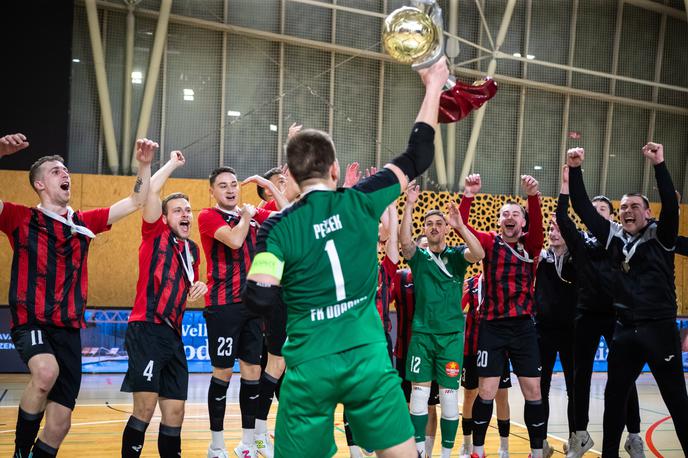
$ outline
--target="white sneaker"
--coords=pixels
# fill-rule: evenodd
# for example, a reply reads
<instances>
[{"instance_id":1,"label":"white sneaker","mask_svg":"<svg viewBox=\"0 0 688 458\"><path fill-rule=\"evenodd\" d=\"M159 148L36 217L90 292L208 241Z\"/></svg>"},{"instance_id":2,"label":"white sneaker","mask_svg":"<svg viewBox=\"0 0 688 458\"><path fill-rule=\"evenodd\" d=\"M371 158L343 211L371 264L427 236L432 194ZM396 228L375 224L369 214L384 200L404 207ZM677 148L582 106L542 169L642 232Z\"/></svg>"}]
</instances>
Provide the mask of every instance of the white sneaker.
<instances>
[{"instance_id":1,"label":"white sneaker","mask_svg":"<svg viewBox=\"0 0 688 458\"><path fill-rule=\"evenodd\" d=\"M629 454L631 458L645 458L644 449L644 444L642 439L639 435L635 435L631 436L630 433L625 443L624 448Z\"/></svg>"},{"instance_id":2,"label":"white sneaker","mask_svg":"<svg viewBox=\"0 0 688 458\"><path fill-rule=\"evenodd\" d=\"M270 436L267 432L262 434L255 434L255 439L254 439L256 450L258 454L265 458L273 458L274 454L274 447L271 440Z\"/></svg>"},{"instance_id":3,"label":"white sneaker","mask_svg":"<svg viewBox=\"0 0 688 458\"><path fill-rule=\"evenodd\" d=\"M563 444L563 450L565 456L576 440L576 436L575 432L572 432L569 437L568 442Z\"/></svg>"},{"instance_id":4,"label":"white sneaker","mask_svg":"<svg viewBox=\"0 0 688 458\"><path fill-rule=\"evenodd\" d=\"M500 447L498 450L498 457L501 458L509 458L509 451L507 450L505 450Z\"/></svg>"},{"instance_id":5,"label":"white sneaker","mask_svg":"<svg viewBox=\"0 0 688 458\"><path fill-rule=\"evenodd\" d=\"M207 458L229 458L229 456L227 450L223 448L224 449L214 449L209 446L207 454Z\"/></svg>"},{"instance_id":6,"label":"white sneaker","mask_svg":"<svg viewBox=\"0 0 688 458\"><path fill-rule=\"evenodd\" d=\"M549 444L547 440L543 440L543 444L542 453L543 458L549 458L554 454L554 450Z\"/></svg>"},{"instance_id":7,"label":"white sneaker","mask_svg":"<svg viewBox=\"0 0 688 458\"><path fill-rule=\"evenodd\" d=\"M240 458L257 458L257 453L256 448L254 444L247 445L242 442L241 441L235 449L234 448L234 453Z\"/></svg>"},{"instance_id":8,"label":"white sneaker","mask_svg":"<svg viewBox=\"0 0 688 458\"><path fill-rule=\"evenodd\" d=\"M566 454L566 458L580 458L589 450L593 447L594 443L587 431L583 431L575 434L573 441L569 440L569 445L568 450Z\"/></svg>"},{"instance_id":9,"label":"white sneaker","mask_svg":"<svg viewBox=\"0 0 688 458\"><path fill-rule=\"evenodd\" d=\"M459 452L459 458L470 458L472 452L471 448L473 447L466 445L468 444L462 444L460 449Z\"/></svg>"}]
</instances>

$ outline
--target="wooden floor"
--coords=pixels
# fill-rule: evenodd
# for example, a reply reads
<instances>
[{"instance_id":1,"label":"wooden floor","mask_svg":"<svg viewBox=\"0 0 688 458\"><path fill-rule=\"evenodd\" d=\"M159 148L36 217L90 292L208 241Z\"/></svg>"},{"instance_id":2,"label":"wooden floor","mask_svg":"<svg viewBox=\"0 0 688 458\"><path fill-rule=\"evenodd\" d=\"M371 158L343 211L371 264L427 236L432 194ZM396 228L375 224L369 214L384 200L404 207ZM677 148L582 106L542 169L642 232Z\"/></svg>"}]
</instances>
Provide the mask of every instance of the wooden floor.
<instances>
[{"instance_id":1,"label":"wooden floor","mask_svg":"<svg viewBox=\"0 0 688 458\"><path fill-rule=\"evenodd\" d=\"M119 392L122 375L84 375L80 396L73 417L72 428L60 450L60 457L119 457L122 431L131 411L131 398L129 394ZM207 393L208 375L191 375L186 415L182 435L182 449L184 457L205 457L210 436L205 398ZM12 452L18 401L27 379L26 375L0 375L0 457L10 456ZM512 398L512 425L509 443L511 455L515 457L526 457L529 452L527 431L519 423L522 419L522 401L516 384ZM653 393L651 376L643 375L639 381L643 422L643 437L649 425L648 420L666 417L665 408L658 397L658 393ZM559 405L565 396L559 389L563 382L555 375L552 391L552 408L549 443L560 452L554 455L561 457L562 442L556 438L566 436L565 420ZM235 376L230 386L225 427L225 436L228 449L239 442L241 432L238 399L238 380ZM661 450L661 455L668 458L682 456L670 420L656 425L654 445ZM598 383L594 381L592 394L590 431L597 445L601 445L601 412L598 398ZM157 434L159 419L157 414L149 427L142 457L157 457ZM339 450L335 457L348 457L340 411L335 426L335 436ZM486 453L496 456L499 440L494 419L486 441ZM275 403L268 421L271 431L274 427L277 404ZM460 431L452 457L457 456L461 440ZM440 443L437 439L434 456L439 456ZM655 456L646 447L647 457ZM654 404L647 406L650 399ZM591 453L586 456L597 456ZM649 412L655 412L649 417Z\"/></svg>"}]
</instances>

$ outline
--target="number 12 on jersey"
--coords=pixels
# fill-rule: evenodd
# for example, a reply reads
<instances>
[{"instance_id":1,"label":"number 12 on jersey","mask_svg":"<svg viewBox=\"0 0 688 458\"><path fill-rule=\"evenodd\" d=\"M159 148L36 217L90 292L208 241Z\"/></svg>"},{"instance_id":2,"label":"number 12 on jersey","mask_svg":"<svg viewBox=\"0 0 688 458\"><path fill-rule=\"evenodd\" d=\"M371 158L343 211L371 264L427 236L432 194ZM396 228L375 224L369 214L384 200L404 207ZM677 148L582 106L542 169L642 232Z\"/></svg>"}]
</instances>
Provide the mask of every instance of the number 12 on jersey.
<instances>
[{"instance_id":1,"label":"number 12 on jersey","mask_svg":"<svg viewBox=\"0 0 688 458\"><path fill-rule=\"evenodd\" d=\"M331 265L336 291L336 301L342 301L346 298L345 283L338 254L335 245L334 240L328 240L325 245L325 250L327 253Z\"/></svg>"}]
</instances>

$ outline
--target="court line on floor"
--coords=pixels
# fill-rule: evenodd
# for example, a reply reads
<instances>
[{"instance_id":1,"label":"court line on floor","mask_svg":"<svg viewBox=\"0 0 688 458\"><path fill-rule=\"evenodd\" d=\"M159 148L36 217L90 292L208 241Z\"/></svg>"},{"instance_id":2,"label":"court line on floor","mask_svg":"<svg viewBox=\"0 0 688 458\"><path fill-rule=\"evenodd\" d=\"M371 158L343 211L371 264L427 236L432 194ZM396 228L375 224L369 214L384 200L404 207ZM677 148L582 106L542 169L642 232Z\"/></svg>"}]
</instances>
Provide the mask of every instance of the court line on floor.
<instances>
[{"instance_id":1,"label":"court line on floor","mask_svg":"<svg viewBox=\"0 0 688 458\"><path fill-rule=\"evenodd\" d=\"M652 436L656 428L662 423L666 421L672 417L668 416L661 419L652 424L647 430L645 439L649 450L658 458L663 458L663 456L656 448L653 443Z\"/></svg>"}]
</instances>

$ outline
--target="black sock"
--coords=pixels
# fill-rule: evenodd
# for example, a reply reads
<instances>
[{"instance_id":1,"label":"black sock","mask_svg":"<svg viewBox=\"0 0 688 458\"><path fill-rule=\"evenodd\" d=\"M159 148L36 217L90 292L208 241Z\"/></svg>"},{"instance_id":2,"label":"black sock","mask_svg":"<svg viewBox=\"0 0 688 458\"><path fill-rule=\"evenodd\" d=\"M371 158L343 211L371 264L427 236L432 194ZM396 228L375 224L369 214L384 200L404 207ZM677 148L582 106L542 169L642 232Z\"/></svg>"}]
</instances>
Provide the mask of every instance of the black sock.
<instances>
[{"instance_id":1,"label":"black sock","mask_svg":"<svg viewBox=\"0 0 688 458\"><path fill-rule=\"evenodd\" d=\"M210 423L210 427L211 431L223 431L224 427L224 420L226 408L226 397L229 383L215 377L211 377L207 398Z\"/></svg>"},{"instance_id":2,"label":"black sock","mask_svg":"<svg viewBox=\"0 0 688 458\"><path fill-rule=\"evenodd\" d=\"M281 377L278 380L277 385L275 389L275 396L278 401L279 401L280 394L283 378L284 380L284 372Z\"/></svg>"},{"instance_id":3,"label":"black sock","mask_svg":"<svg viewBox=\"0 0 688 458\"><path fill-rule=\"evenodd\" d=\"M267 373L263 371L260 381L260 388L256 418L260 420L267 420L267 419L277 384L279 381Z\"/></svg>"},{"instance_id":4,"label":"black sock","mask_svg":"<svg viewBox=\"0 0 688 458\"><path fill-rule=\"evenodd\" d=\"M240 405L242 424L242 429L254 429L256 416L260 394L260 380L246 380L241 377L240 394Z\"/></svg>"},{"instance_id":5,"label":"black sock","mask_svg":"<svg viewBox=\"0 0 688 458\"><path fill-rule=\"evenodd\" d=\"M542 400L532 401L526 400L524 408L524 419L528 430L531 449L542 449L543 445L545 426L545 408Z\"/></svg>"},{"instance_id":6,"label":"black sock","mask_svg":"<svg viewBox=\"0 0 688 458\"><path fill-rule=\"evenodd\" d=\"M32 458L52 458L57 455L58 449L50 446L44 443L39 439L37 439L33 447L31 454Z\"/></svg>"},{"instance_id":7,"label":"black sock","mask_svg":"<svg viewBox=\"0 0 688 458\"><path fill-rule=\"evenodd\" d=\"M180 435L181 431L181 427L173 427L165 425L161 423L160 426L158 440L158 450L161 458L177 458L181 456L181 439Z\"/></svg>"},{"instance_id":8,"label":"black sock","mask_svg":"<svg viewBox=\"0 0 688 458\"><path fill-rule=\"evenodd\" d=\"M356 445L356 444L353 438L351 430L346 414L344 411L343 416L343 420L347 445L348 446L350 447Z\"/></svg>"},{"instance_id":9,"label":"black sock","mask_svg":"<svg viewBox=\"0 0 688 458\"><path fill-rule=\"evenodd\" d=\"M462 427L463 435L466 436L472 436L474 423L472 418L467 418L463 417L462 420Z\"/></svg>"},{"instance_id":10,"label":"black sock","mask_svg":"<svg viewBox=\"0 0 688 458\"><path fill-rule=\"evenodd\" d=\"M29 454L37 436L44 413L43 411L35 414L31 414L26 412L19 407L15 436L15 449L13 457L16 458L26 458Z\"/></svg>"},{"instance_id":11,"label":"black sock","mask_svg":"<svg viewBox=\"0 0 688 458\"><path fill-rule=\"evenodd\" d=\"M501 437L508 437L510 434L510 419L502 420L497 419L499 435Z\"/></svg>"},{"instance_id":12,"label":"black sock","mask_svg":"<svg viewBox=\"0 0 688 458\"><path fill-rule=\"evenodd\" d=\"M473 405L472 413L474 425L473 426L473 442L474 446L484 446L486 433L492 416L493 408L493 400L484 400L478 395Z\"/></svg>"},{"instance_id":13,"label":"black sock","mask_svg":"<svg viewBox=\"0 0 688 458\"><path fill-rule=\"evenodd\" d=\"M122 458L138 458L141 454L145 438L145 433L149 424L131 415L125 427L122 438L122 448L121 452Z\"/></svg>"}]
</instances>

